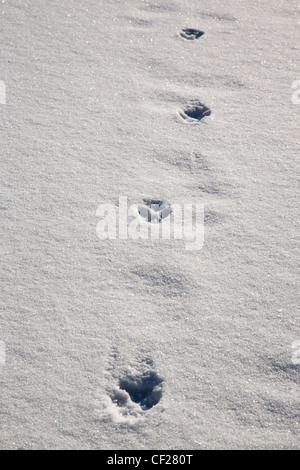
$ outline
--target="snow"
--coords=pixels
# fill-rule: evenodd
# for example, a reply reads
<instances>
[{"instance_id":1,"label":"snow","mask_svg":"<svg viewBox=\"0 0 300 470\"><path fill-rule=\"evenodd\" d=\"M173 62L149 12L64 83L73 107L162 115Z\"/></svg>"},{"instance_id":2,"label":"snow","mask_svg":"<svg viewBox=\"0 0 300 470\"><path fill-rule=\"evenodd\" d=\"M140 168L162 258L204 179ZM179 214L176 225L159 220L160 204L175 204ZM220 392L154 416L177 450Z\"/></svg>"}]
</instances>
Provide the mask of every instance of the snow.
<instances>
[{"instance_id":1,"label":"snow","mask_svg":"<svg viewBox=\"0 0 300 470\"><path fill-rule=\"evenodd\" d=\"M0 449L299 449L299 364L295 347L299 339L299 111L294 84L299 80L299 6L296 0L256 0L252 2L228 0L133 0L1 1L2 44L0 112L3 132L1 166L2 278L0 345L1 420ZM202 250L187 250L183 239L98 239L96 209L102 204L118 205L119 197L127 197L129 205L155 200L171 207L175 204L205 204L205 238Z\"/></svg>"}]
</instances>

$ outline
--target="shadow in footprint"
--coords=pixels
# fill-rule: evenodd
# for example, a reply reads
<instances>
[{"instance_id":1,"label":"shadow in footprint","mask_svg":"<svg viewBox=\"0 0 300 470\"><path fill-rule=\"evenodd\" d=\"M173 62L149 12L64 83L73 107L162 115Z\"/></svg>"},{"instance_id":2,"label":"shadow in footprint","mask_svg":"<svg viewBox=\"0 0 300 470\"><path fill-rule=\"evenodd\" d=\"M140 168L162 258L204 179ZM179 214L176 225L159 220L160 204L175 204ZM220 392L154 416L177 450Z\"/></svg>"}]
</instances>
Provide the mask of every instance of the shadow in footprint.
<instances>
[{"instance_id":1,"label":"shadow in footprint","mask_svg":"<svg viewBox=\"0 0 300 470\"><path fill-rule=\"evenodd\" d=\"M149 410L159 402L162 396L162 384L163 380L153 371L147 371L141 375L133 376L128 376L124 378L119 381L119 385L120 389L128 393L130 397L133 402L139 404L142 410Z\"/></svg>"},{"instance_id":2,"label":"shadow in footprint","mask_svg":"<svg viewBox=\"0 0 300 470\"><path fill-rule=\"evenodd\" d=\"M148 411L159 403L163 395L163 390L164 380L156 371L154 362L150 356L146 355L139 359L133 359L128 363L127 358L120 353L117 348L113 348L111 356L113 362L110 365L107 372L106 394L101 397L99 404L99 416L106 420L111 420L117 423L124 423L132 426L140 420L145 418ZM134 345L130 352L133 353ZM140 355L140 348L137 354Z\"/></svg>"},{"instance_id":3,"label":"shadow in footprint","mask_svg":"<svg viewBox=\"0 0 300 470\"><path fill-rule=\"evenodd\" d=\"M183 28L180 33L180 36L185 39L189 40L193 40L197 39L203 35L204 35L204 32L196 29L188 28Z\"/></svg>"},{"instance_id":4,"label":"shadow in footprint","mask_svg":"<svg viewBox=\"0 0 300 470\"><path fill-rule=\"evenodd\" d=\"M171 209L169 205L160 200L148 199L143 199L144 204L139 204L138 209L140 216L150 223L161 223L163 219L167 218L171 213Z\"/></svg>"},{"instance_id":5,"label":"shadow in footprint","mask_svg":"<svg viewBox=\"0 0 300 470\"><path fill-rule=\"evenodd\" d=\"M181 112L180 113L181 117L185 119L196 121L201 121L204 117L212 115L211 114L211 110L206 106L200 102L198 101L194 101Z\"/></svg>"}]
</instances>

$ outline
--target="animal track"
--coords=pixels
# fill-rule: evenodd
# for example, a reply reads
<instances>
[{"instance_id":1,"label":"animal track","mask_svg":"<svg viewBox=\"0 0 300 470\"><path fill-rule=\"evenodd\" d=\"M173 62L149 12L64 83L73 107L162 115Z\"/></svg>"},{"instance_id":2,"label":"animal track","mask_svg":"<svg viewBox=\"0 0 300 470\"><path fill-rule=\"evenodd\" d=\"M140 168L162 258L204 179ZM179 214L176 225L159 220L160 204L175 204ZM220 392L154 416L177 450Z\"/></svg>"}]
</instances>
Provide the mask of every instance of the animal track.
<instances>
[{"instance_id":1,"label":"animal track","mask_svg":"<svg viewBox=\"0 0 300 470\"><path fill-rule=\"evenodd\" d=\"M186 107L184 111L180 112L180 114L182 118L190 121L199 121L203 119L204 117L212 115L211 114L211 110L203 104L200 102L195 100L193 101L192 101L190 105Z\"/></svg>"},{"instance_id":2,"label":"animal track","mask_svg":"<svg viewBox=\"0 0 300 470\"><path fill-rule=\"evenodd\" d=\"M147 370L143 372L136 375L132 375L130 374L119 381L119 385L120 389L128 393L132 402L139 404L142 410L147 410L158 404L162 396L162 384L163 380L159 377L155 371L151 370Z\"/></svg>"},{"instance_id":3,"label":"animal track","mask_svg":"<svg viewBox=\"0 0 300 470\"><path fill-rule=\"evenodd\" d=\"M185 39L189 40L193 40L197 39L203 35L204 35L204 32L196 29L188 28L183 28L180 33L180 36Z\"/></svg>"},{"instance_id":4,"label":"animal track","mask_svg":"<svg viewBox=\"0 0 300 470\"><path fill-rule=\"evenodd\" d=\"M171 209L169 205L160 200L145 199L143 200L144 204L140 204L138 207L138 211L142 218L144 218L147 222L152 223L161 223L163 219L167 218L171 213Z\"/></svg>"},{"instance_id":5,"label":"animal track","mask_svg":"<svg viewBox=\"0 0 300 470\"><path fill-rule=\"evenodd\" d=\"M164 379L157 374L152 358L145 357L127 366L121 366L116 362L108 369L109 373L109 382L107 388L107 394L102 400L102 414L117 422L124 422L128 424L133 424L138 420L142 418L146 412L158 404L162 397L163 393L163 385ZM115 385L110 384L113 379Z\"/></svg>"}]
</instances>

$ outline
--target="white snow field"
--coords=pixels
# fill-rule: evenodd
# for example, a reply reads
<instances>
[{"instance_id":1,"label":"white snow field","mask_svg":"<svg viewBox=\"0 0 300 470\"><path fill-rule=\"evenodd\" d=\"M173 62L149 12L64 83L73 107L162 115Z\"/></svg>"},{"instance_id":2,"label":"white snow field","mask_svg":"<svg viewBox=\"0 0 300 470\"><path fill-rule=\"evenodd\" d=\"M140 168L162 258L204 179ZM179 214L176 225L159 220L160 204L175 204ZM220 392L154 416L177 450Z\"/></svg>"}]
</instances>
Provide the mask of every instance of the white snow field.
<instances>
[{"instance_id":1,"label":"white snow field","mask_svg":"<svg viewBox=\"0 0 300 470\"><path fill-rule=\"evenodd\" d=\"M299 449L300 380L299 253L299 130L300 119L299 0L67 0L1 0L1 100L1 280L0 377L1 388L0 449ZM187 250L182 239L100 239L96 234L98 205L108 203L117 206L120 195L136 206L159 200L165 209L174 204L205 204L205 238L202 250ZM152 224L140 213L144 224Z\"/></svg>"}]
</instances>

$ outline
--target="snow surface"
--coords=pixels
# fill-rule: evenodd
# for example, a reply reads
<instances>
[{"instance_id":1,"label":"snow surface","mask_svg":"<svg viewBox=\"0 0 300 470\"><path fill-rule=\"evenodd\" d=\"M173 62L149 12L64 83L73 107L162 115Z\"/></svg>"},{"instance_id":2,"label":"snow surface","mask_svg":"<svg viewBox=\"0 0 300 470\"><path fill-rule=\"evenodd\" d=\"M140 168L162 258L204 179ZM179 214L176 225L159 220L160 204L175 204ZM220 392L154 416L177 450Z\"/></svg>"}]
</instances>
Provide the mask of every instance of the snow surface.
<instances>
[{"instance_id":1,"label":"snow surface","mask_svg":"<svg viewBox=\"0 0 300 470\"><path fill-rule=\"evenodd\" d=\"M299 364L292 363L292 344L300 338L299 313L299 106L292 102L292 83L299 78L299 2L295 0L112 0L58 1L2 0L0 4L1 24L1 57L0 78L6 87L6 104L0 104L2 130L1 161L2 284L0 338L3 352L0 367L1 398L0 417L0 447L6 449L299 449ZM168 204L199 203L205 204L205 241L202 251L186 251L182 240L98 240L96 209L102 203L118 203L119 195L138 205L151 198ZM197 107L199 120L184 113ZM205 32L198 37L187 29Z\"/></svg>"}]
</instances>

